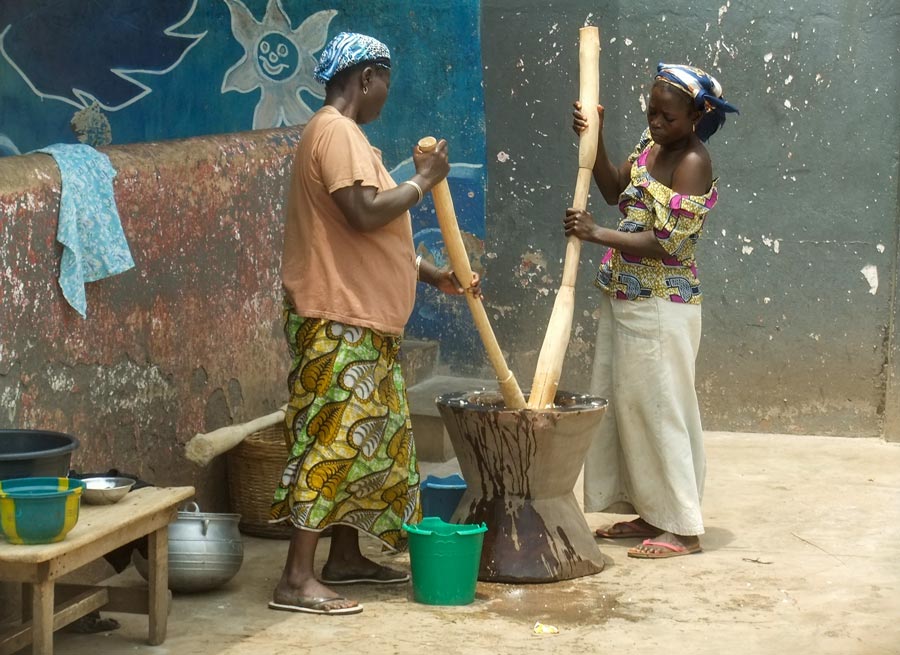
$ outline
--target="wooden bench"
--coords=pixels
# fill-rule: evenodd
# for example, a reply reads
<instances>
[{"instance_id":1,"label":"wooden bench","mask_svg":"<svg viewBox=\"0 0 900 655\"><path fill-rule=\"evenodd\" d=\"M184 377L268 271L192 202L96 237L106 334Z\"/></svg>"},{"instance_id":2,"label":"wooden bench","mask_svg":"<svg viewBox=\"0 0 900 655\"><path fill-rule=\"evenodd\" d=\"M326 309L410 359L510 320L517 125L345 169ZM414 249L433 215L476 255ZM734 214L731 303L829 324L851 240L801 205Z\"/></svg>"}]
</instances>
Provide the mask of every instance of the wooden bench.
<instances>
[{"instance_id":1,"label":"wooden bench","mask_svg":"<svg viewBox=\"0 0 900 655\"><path fill-rule=\"evenodd\" d=\"M30 607L23 607L23 623L0 634L0 655L11 655L31 643L33 655L53 655L53 632L101 607L111 611L147 614L149 618L149 644L158 646L165 640L169 601L168 582L168 525L177 515L178 506L195 494L194 487L146 487L131 492L115 505L93 506L82 503L79 521L63 541L44 545L12 545L0 539L0 582L23 582L26 597L31 596ZM148 567L149 589L56 584L58 579L116 549L144 536L148 536ZM57 594L62 602L55 602Z\"/></svg>"}]
</instances>

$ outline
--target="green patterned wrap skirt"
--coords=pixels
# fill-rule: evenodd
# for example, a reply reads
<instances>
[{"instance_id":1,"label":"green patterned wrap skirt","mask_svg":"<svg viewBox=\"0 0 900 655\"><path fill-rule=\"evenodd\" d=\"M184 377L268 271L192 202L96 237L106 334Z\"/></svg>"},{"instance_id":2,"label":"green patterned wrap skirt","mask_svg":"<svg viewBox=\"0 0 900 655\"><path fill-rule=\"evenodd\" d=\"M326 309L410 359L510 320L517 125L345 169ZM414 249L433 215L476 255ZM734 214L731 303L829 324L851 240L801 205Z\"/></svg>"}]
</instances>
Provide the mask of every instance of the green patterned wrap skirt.
<instances>
[{"instance_id":1,"label":"green patterned wrap skirt","mask_svg":"<svg viewBox=\"0 0 900 655\"><path fill-rule=\"evenodd\" d=\"M375 537L391 550L402 550L407 544L402 522L415 523L421 519L419 475L405 386L398 359L401 337L384 336L372 330L325 319L303 318L286 306L284 313L284 327L293 360L288 380L290 396L285 418L289 443L288 460L274 497L271 514L272 522L290 521L297 528L320 531L331 525L348 525Z\"/></svg>"}]
</instances>

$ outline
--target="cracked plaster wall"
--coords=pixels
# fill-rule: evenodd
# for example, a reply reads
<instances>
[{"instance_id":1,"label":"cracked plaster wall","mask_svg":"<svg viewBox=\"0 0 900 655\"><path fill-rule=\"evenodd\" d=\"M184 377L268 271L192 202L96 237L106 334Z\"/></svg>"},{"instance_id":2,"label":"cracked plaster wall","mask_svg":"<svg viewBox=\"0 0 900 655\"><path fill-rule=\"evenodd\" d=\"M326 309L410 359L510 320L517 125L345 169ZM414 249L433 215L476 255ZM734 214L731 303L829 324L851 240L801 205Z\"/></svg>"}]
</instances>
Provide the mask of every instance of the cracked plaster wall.
<instances>
[{"instance_id":1,"label":"cracked plaster wall","mask_svg":"<svg viewBox=\"0 0 900 655\"><path fill-rule=\"evenodd\" d=\"M114 184L117 204L136 265L131 271L87 285L88 317L84 321L64 301L57 282L60 250L55 238L60 187L56 165L47 155L0 158L0 427L49 429L75 434L81 441L72 465L82 471L103 471L113 466L158 485L195 484L203 507L224 510L222 457L204 470L183 459L183 444L194 434L263 415L285 402L286 353L281 332L280 258L282 234L282 202L292 154L301 130L285 129L105 148L118 174Z\"/></svg>"}]
</instances>

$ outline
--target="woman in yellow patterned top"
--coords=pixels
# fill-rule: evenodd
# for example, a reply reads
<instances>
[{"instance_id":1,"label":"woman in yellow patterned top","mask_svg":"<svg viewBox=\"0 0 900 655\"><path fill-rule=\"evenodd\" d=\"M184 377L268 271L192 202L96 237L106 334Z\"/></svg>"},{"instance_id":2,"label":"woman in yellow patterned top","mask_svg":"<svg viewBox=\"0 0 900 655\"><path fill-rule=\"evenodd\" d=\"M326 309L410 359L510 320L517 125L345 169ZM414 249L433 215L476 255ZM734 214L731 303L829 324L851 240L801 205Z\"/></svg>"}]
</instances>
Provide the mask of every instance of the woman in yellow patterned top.
<instances>
[{"instance_id":1,"label":"woman in yellow patterned top","mask_svg":"<svg viewBox=\"0 0 900 655\"><path fill-rule=\"evenodd\" d=\"M596 530L604 538L648 537L628 555L651 560L700 552L699 536L704 532L700 507L705 475L705 459L698 403L694 387L695 363L700 341L702 295L694 253L708 212L717 204L716 181L705 142L724 122L726 113L738 110L723 99L721 86L713 77L694 67L660 64L651 92L647 112L648 128L627 161L617 168L609 161L602 135L604 108L599 106L600 128L594 178L607 204L618 204L622 217L616 230L598 226L587 211L568 209L564 221L565 234L608 247L595 282L605 292L601 301L591 393L610 399L610 408L585 462L585 510L638 514L638 518ZM579 102L575 104L573 127L578 134L588 126Z\"/></svg>"}]
</instances>

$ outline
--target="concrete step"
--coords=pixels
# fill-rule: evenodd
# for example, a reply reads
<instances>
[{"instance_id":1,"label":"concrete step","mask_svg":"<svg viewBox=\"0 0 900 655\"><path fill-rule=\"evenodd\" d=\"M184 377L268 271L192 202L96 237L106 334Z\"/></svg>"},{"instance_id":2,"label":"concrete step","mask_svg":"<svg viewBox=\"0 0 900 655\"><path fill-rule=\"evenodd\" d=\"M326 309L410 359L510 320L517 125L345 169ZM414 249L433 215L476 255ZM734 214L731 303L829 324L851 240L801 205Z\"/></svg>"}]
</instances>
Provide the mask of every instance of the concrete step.
<instances>
[{"instance_id":1,"label":"concrete step","mask_svg":"<svg viewBox=\"0 0 900 655\"><path fill-rule=\"evenodd\" d=\"M407 389L411 418L418 459L427 462L447 462L456 457L439 413L435 400L438 396L453 392L482 390L480 389L495 390L499 387L495 379L486 379L435 375Z\"/></svg>"},{"instance_id":2,"label":"concrete step","mask_svg":"<svg viewBox=\"0 0 900 655\"><path fill-rule=\"evenodd\" d=\"M409 339L404 339L402 343L399 358L407 388L414 386L424 381L435 373L439 358L439 345L438 341Z\"/></svg>"}]
</instances>

